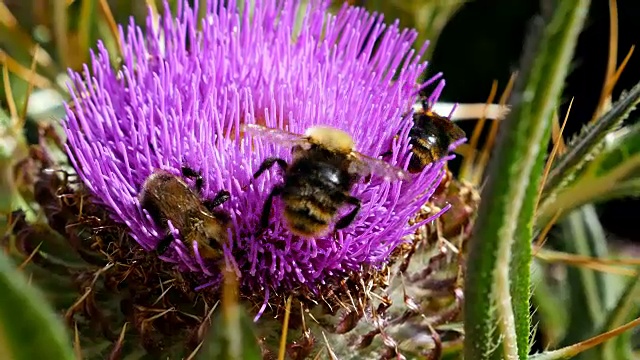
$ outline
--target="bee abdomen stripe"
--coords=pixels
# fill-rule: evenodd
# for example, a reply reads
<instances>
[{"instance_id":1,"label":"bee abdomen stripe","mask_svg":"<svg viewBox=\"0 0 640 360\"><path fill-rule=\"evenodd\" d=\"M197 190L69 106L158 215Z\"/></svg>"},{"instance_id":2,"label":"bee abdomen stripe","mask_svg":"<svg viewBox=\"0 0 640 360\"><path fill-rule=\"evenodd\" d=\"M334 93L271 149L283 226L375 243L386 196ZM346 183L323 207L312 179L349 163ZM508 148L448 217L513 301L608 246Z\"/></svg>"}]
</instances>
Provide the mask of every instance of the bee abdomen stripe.
<instances>
[{"instance_id":1,"label":"bee abdomen stripe","mask_svg":"<svg viewBox=\"0 0 640 360\"><path fill-rule=\"evenodd\" d=\"M286 210L288 217L293 219L300 218L304 218L304 221L312 222L318 224L323 225L327 225L332 216L328 216L327 214L314 212L307 208L290 208ZM297 223L302 221L296 221Z\"/></svg>"}]
</instances>

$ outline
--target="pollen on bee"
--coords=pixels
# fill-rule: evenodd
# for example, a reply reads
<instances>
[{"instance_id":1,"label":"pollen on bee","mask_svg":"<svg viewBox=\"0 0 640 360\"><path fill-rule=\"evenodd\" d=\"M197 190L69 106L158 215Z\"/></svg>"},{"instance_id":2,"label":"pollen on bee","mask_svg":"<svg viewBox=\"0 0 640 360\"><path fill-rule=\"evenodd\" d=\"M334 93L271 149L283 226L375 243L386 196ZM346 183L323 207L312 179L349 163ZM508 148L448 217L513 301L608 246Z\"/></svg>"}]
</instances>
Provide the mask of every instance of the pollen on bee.
<instances>
[{"instance_id":1,"label":"pollen on bee","mask_svg":"<svg viewBox=\"0 0 640 360\"><path fill-rule=\"evenodd\" d=\"M354 147L354 139L346 132L339 129L327 126L314 126L306 129L305 136L309 138L309 142L320 145L327 148L327 149L343 153L347 153L352 151Z\"/></svg>"}]
</instances>

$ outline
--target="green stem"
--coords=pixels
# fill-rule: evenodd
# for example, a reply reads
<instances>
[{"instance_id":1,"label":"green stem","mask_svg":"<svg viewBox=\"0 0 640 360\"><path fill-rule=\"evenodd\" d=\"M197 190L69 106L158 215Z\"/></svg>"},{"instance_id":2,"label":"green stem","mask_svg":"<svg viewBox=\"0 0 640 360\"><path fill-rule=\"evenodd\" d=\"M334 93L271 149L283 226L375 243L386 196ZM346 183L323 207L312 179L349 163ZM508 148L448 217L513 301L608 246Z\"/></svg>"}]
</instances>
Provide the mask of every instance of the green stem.
<instances>
[{"instance_id":1,"label":"green stem","mask_svg":"<svg viewBox=\"0 0 640 360\"><path fill-rule=\"evenodd\" d=\"M465 359L487 359L496 357L496 342L502 342L500 351L506 359L526 358L528 354L530 325L529 311L531 248L530 241L538 187L546 147L549 141L552 116L557 104L570 63L575 45L589 7L590 0L567 0L557 3L553 16L543 29L530 40L521 67L523 74L517 85L510 115L503 125L490 166L490 177L487 182L470 246L465 287Z\"/></svg>"}]
</instances>

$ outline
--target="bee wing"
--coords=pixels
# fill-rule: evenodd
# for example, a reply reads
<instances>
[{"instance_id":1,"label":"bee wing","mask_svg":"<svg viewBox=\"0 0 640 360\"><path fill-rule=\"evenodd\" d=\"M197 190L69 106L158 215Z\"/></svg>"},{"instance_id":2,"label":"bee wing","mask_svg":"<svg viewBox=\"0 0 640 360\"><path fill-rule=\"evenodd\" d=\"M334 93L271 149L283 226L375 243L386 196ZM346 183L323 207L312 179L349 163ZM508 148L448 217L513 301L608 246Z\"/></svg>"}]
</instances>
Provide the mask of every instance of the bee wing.
<instances>
[{"instance_id":1,"label":"bee wing","mask_svg":"<svg viewBox=\"0 0 640 360\"><path fill-rule=\"evenodd\" d=\"M466 137L466 133L456 124L448 118L437 114L433 112L430 116L431 121L437 126L444 130L449 137L450 137L452 141L456 141Z\"/></svg>"},{"instance_id":2,"label":"bee wing","mask_svg":"<svg viewBox=\"0 0 640 360\"><path fill-rule=\"evenodd\" d=\"M290 146L300 145L305 147L309 146L308 140L302 135L293 133L280 129L267 127L255 124L242 124L240 129L249 135L261 137L280 144Z\"/></svg>"},{"instance_id":3,"label":"bee wing","mask_svg":"<svg viewBox=\"0 0 640 360\"><path fill-rule=\"evenodd\" d=\"M370 157L355 151L351 153L354 157L354 161L350 163L349 173L356 173L363 176L374 175L384 178L384 180L388 181L401 180L409 178L409 173L401 168L394 166L383 160Z\"/></svg>"}]
</instances>

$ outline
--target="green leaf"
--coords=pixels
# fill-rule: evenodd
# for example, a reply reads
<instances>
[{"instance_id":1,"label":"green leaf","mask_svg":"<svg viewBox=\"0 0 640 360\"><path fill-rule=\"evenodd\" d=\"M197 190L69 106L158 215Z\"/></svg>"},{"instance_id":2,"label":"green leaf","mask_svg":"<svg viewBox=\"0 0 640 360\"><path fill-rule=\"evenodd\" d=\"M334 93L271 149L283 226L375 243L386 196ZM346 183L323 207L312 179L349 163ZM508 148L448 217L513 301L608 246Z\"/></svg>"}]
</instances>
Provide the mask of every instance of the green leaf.
<instances>
[{"instance_id":1,"label":"green leaf","mask_svg":"<svg viewBox=\"0 0 640 360\"><path fill-rule=\"evenodd\" d=\"M589 163L593 157L602 147L607 134L615 130L636 106L640 101L640 82L627 93L623 93L620 99L615 103L611 109L595 122L586 126L582 131L567 144L567 152L556 160L543 189L543 200L549 197L560 188L564 187L573 180L577 172L584 166Z\"/></svg>"},{"instance_id":2,"label":"green leaf","mask_svg":"<svg viewBox=\"0 0 640 360\"><path fill-rule=\"evenodd\" d=\"M516 87L514 99L511 104L512 111L504 123L489 168L492 176L488 178L471 241L465 283L465 359L487 359L502 355L509 359L527 358L529 348L530 321L529 316L531 245L532 228L536 196L546 148L549 141L552 116L557 105L573 53L578 35L582 28L590 4L589 0L570 0L556 3L552 18L540 32L531 37L521 65L522 74ZM495 347L496 339L501 339L503 346Z\"/></svg>"},{"instance_id":3,"label":"green leaf","mask_svg":"<svg viewBox=\"0 0 640 360\"><path fill-rule=\"evenodd\" d=\"M46 302L41 292L28 284L24 276L12 266L11 261L4 253L0 252L0 313L0 358L18 360L46 359L57 360L76 360L71 346L71 342L66 329Z\"/></svg>"},{"instance_id":4,"label":"green leaf","mask_svg":"<svg viewBox=\"0 0 640 360\"><path fill-rule=\"evenodd\" d=\"M640 123L619 130L609 136L604 149L582 169L577 180L567 187L560 190L552 197L541 203L536 221L537 228L541 228L558 213L565 213L584 204L609 200L615 198L633 196L640 196Z\"/></svg>"},{"instance_id":5,"label":"green leaf","mask_svg":"<svg viewBox=\"0 0 640 360\"><path fill-rule=\"evenodd\" d=\"M78 56L79 56L78 60L83 63L87 63L89 59L89 50L95 42L94 35L93 37L95 27L98 22L97 1L95 0L85 0L80 3L80 10L78 20Z\"/></svg>"},{"instance_id":6,"label":"green leaf","mask_svg":"<svg viewBox=\"0 0 640 360\"><path fill-rule=\"evenodd\" d=\"M567 316L567 306L564 301L565 291L563 286L552 284L547 279L548 275L540 262L534 261L532 268L532 277L533 299L536 311L534 317L538 319L538 331L544 334L547 341L543 346L556 346L564 336L566 332Z\"/></svg>"},{"instance_id":7,"label":"green leaf","mask_svg":"<svg viewBox=\"0 0 640 360\"><path fill-rule=\"evenodd\" d=\"M636 300L640 294L640 277L636 277L629 280L625 289L614 308L606 315L606 319L603 326L598 332L603 333L614 329L633 319L638 311L638 307ZM631 343L629 334L624 334L615 339L604 344L600 349L601 353L599 358L603 359L632 359L627 352L634 347Z\"/></svg>"},{"instance_id":8,"label":"green leaf","mask_svg":"<svg viewBox=\"0 0 640 360\"><path fill-rule=\"evenodd\" d=\"M619 289L616 285L617 279L612 275L585 268L578 268L572 267L567 269L568 273L566 282L569 289L568 309L570 313L569 320L567 324L566 336L560 345L568 346L598 334L597 329L602 326L605 320L604 310L614 306ZM603 258L608 257L605 234L595 210L591 204L571 213L562 224L562 241L559 245L561 250L571 253L596 258ZM601 359L600 355L590 351L579 355L583 359Z\"/></svg>"}]
</instances>

